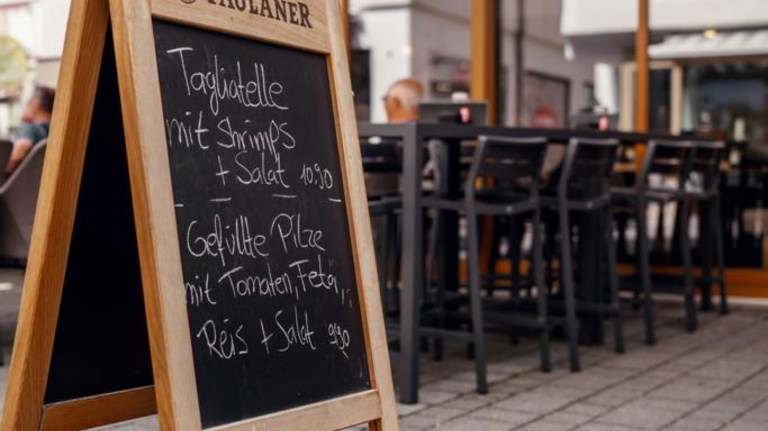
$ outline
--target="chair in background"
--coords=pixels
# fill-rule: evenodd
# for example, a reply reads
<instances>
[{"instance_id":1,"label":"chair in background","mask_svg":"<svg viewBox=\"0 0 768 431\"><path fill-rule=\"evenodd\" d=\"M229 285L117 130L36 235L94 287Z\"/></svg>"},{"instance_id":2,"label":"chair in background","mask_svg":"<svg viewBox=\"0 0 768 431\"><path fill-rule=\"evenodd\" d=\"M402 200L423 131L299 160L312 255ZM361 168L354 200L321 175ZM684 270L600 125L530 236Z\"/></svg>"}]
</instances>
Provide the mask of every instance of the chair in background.
<instances>
[{"instance_id":1,"label":"chair in background","mask_svg":"<svg viewBox=\"0 0 768 431\"><path fill-rule=\"evenodd\" d=\"M17 168L0 187L0 257L22 262L26 261L31 239L32 229L43 166L46 142L44 141L35 145Z\"/></svg>"},{"instance_id":2,"label":"chair in background","mask_svg":"<svg viewBox=\"0 0 768 431\"><path fill-rule=\"evenodd\" d=\"M0 140L0 187L7 179L4 172L10 158L13 148L13 143L8 140Z\"/></svg>"},{"instance_id":3,"label":"chair in background","mask_svg":"<svg viewBox=\"0 0 768 431\"><path fill-rule=\"evenodd\" d=\"M681 233L679 237L683 266L683 294L685 298L686 326L689 331L695 331L697 323L692 276L692 265L688 229L689 210L685 185L690 174L694 148L692 142L668 141L657 141L648 142L641 170L636 179L634 187L617 187L612 189L613 200L620 205L629 205L634 208L637 225L637 271L640 278L647 344L652 345L656 343L650 267L650 249L647 228L647 203L654 202L663 205L676 202L679 229ZM671 180L671 185L654 185L649 182L649 177L653 174L658 174ZM635 288L635 297L639 297L640 291Z\"/></svg>"},{"instance_id":4,"label":"chair in background","mask_svg":"<svg viewBox=\"0 0 768 431\"><path fill-rule=\"evenodd\" d=\"M580 361L578 349L578 322L577 313L607 315L611 316L614 324L615 349L619 353L624 352L623 330L621 318L618 279L616 271L615 246L612 223L613 219L610 190L612 170L617 157L619 144L617 140L611 139L602 140L594 139L572 138L569 142L557 187L556 196L547 196L544 202L550 207L557 208L560 243L560 286L564 300L565 316L565 328L568 334L569 345L570 367L572 371L580 371ZM604 242L610 296L607 304L602 299L602 286L596 286L597 292L594 298L583 298L576 302L572 256L570 215L573 212L591 214L603 220L600 237L595 240ZM579 241L592 241L580 232ZM594 258L601 258L599 253Z\"/></svg>"},{"instance_id":5,"label":"chair in background","mask_svg":"<svg viewBox=\"0 0 768 431\"><path fill-rule=\"evenodd\" d=\"M711 142L698 141L693 142L694 150L690 177L686 189L688 198L699 204L699 209L701 220L699 224L699 249L701 253L702 271L702 277L697 281L702 290L702 309L706 310L711 309L711 287L714 282L718 284L720 296L720 313L725 315L728 311L727 293L725 282L724 239L720 200L720 163L724 157L725 145L721 142ZM712 277L712 267L713 257L717 262L717 277Z\"/></svg>"},{"instance_id":6,"label":"chair in background","mask_svg":"<svg viewBox=\"0 0 768 431\"><path fill-rule=\"evenodd\" d=\"M477 392L487 393L486 362L484 331L484 315L481 292L480 257L479 244L481 240L478 216L508 217L532 215L534 228L533 263L534 275L539 291L537 302L537 316L532 319L523 319L503 313L489 313L488 317L519 325L523 325L540 330L542 370L550 369L550 348L545 287L543 281L541 250L539 186L539 175L546 144L545 138L502 138L481 136L464 183L463 196L454 199L438 196L424 198L424 206L442 211L454 211L465 216L467 220L467 229L469 280L469 321L472 333L444 330L440 328L426 328L420 333L437 338L455 338L472 341L474 347L476 370ZM450 318L466 318L466 313L437 310L438 313L450 313Z\"/></svg>"}]
</instances>

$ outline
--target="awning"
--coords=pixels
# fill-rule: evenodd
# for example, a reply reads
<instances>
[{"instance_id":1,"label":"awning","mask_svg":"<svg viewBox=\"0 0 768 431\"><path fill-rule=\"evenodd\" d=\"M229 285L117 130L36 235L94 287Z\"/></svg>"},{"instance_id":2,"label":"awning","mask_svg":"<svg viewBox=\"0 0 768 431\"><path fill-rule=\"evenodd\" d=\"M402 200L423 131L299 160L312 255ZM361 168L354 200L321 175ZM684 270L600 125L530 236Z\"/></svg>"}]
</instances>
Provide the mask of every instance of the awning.
<instances>
[{"instance_id":1,"label":"awning","mask_svg":"<svg viewBox=\"0 0 768 431\"><path fill-rule=\"evenodd\" d=\"M649 54L652 59L690 59L751 56L768 56L768 30L753 30L747 31L726 32L707 37L702 33L675 35L666 37L664 41L649 47Z\"/></svg>"}]
</instances>

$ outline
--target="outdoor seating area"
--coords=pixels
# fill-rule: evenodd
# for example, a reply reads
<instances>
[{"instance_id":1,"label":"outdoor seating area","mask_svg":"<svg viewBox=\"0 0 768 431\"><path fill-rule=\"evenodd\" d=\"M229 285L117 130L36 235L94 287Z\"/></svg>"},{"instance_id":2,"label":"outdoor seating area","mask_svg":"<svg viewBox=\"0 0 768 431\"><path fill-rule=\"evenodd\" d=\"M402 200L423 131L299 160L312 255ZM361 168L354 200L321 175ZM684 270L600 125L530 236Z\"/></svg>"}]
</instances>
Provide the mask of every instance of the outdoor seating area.
<instances>
[{"instance_id":1,"label":"outdoor seating area","mask_svg":"<svg viewBox=\"0 0 768 431\"><path fill-rule=\"evenodd\" d=\"M422 169L389 170L401 176L401 193L391 193L386 199L398 203L387 212L386 227L379 239L382 295L387 306L390 339L395 340L395 359L401 402L418 403L419 371L418 352L432 347L435 360L444 360L444 340L464 340L476 365L476 392L487 393L485 327L507 325L516 343L521 333L539 336L540 370L551 370L550 338L558 335L568 340L570 371L581 371L580 343L603 343L605 318L611 321L613 350L618 354L626 352L622 322L635 313L643 318L646 344L656 344L655 295L661 292L677 294L685 323L679 330L693 332L698 329L699 309L712 311L712 284L717 283L720 315L729 312L724 271L719 175L725 149L722 143L661 136L573 130L548 130L425 124L396 125L360 124L361 139L372 149L377 142L403 158L391 166L419 167L426 164L427 146L445 145L446 163L435 163L435 176L445 178L446 190L424 190ZM683 261L681 277L653 277L646 217L648 205L676 203L676 234ZM628 214L621 223L637 225L635 256L619 267L616 254L618 210ZM695 236L702 241L700 261L707 263L701 276L694 276L689 221L692 213L705 215ZM566 146L565 156L555 178L542 179L542 162L549 146ZM646 147L635 180L625 183L635 165L619 159L621 152L636 145ZM499 259L500 251L488 249L504 242L508 271L497 271L498 261L491 262L484 272L482 259ZM378 173L377 154L369 149L364 152L371 174ZM370 201L374 227L383 201L376 197ZM402 248L394 252L403 262L390 267L393 244ZM435 239L437 253L429 253L424 246ZM397 216L401 224L399 241L390 239L398 231ZM654 175L670 179L661 186ZM467 268L462 279L459 268ZM622 301L632 306L622 309Z\"/></svg>"}]
</instances>

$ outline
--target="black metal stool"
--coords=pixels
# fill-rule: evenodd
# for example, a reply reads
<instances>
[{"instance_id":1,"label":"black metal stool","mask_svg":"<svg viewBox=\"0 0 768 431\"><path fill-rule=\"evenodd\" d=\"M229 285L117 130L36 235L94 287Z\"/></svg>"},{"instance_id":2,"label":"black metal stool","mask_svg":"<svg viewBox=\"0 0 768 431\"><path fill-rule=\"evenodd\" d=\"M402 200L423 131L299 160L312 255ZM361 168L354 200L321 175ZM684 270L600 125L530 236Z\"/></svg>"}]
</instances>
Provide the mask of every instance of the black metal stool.
<instances>
[{"instance_id":1,"label":"black metal stool","mask_svg":"<svg viewBox=\"0 0 768 431\"><path fill-rule=\"evenodd\" d=\"M701 253L702 275L697 281L702 290L702 310L711 310L711 287L713 283L717 283L719 287L720 299L720 313L725 315L728 311L727 294L725 281L724 243L720 199L720 163L724 155L725 145L721 142L713 142L697 141L692 143L695 147L690 178L686 189L688 197L699 205L701 219L699 233L699 249ZM712 266L713 256L717 262L718 277L712 277Z\"/></svg>"},{"instance_id":2,"label":"black metal stool","mask_svg":"<svg viewBox=\"0 0 768 431\"><path fill-rule=\"evenodd\" d=\"M669 141L651 141L647 146L641 170L633 187L619 187L611 189L614 201L620 204L628 204L634 207L637 221L637 245L638 273L640 277L646 330L646 343L652 345L656 343L650 265L650 248L648 242L646 204L653 201L660 204L674 203L678 205L677 217L680 231L679 238L684 271L683 278L683 294L685 298L686 326L689 331L695 331L697 323L692 276L692 264L688 229L689 207L685 190L685 185L690 173L695 148L691 142ZM677 183L673 186L656 186L649 183L650 174L659 174L672 179ZM634 295L639 296L637 288Z\"/></svg>"},{"instance_id":3,"label":"black metal stool","mask_svg":"<svg viewBox=\"0 0 768 431\"><path fill-rule=\"evenodd\" d=\"M569 143L555 195L545 198L545 203L549 206L557 209L560 241L560 262L561 286L564 299L565 315L565 327L569 338L570 367L572 371L580 371L580 361L578 349L578 322L577 313L607 315L612 317L614 325L615 350L621 354L624 350L623 329L620 312L620 304L618 280L616 270L615 243L613 238L611 197L610 193L611 173L617 157L619 144L617 140L611 139L602 140L594 139L572 138ZM604 242L607 262L609 293L610 297L607 304L602 299L602 286L596 286L597 292L596 298L582 299L576 302L572 260L570 216L570 212L593 213L604 221L600 241ZM579 242L592 240L584 237L584 232L579 232ZM595 259L602 258L598 254Z\"/></svg>"},{"instance_id":4,"label":"black metal stool","mask_svg":"<svg viewBox=\"0 0 768 431\"><path fill-rule=\"evenodd\" d=\"M539 183L538 174L541 168L546 142L544 138L499 138L482 136L475 152L464 186L464 196L458 198L428 197L424 199L424 206L444 211L454 211L466 216L468 229L467 240L469 275L469 320L473 334L427 328L422 329L421 334L441 338L452 337L471 341L474 346L478 392L487 393L485 338L481 286L479 242L481 238L477 217L485 215L507 217L531 213L534 221L534 260L533 267L536 281L540 289L536 318L527 320L501 313L488 313L488 318L540 329L542 369L549 370L551 366L549 332L547 314L546 295L544 290L541 253ZM449 317L462 318L464 313L449 312Z\"/></svg>"}]
</instances>

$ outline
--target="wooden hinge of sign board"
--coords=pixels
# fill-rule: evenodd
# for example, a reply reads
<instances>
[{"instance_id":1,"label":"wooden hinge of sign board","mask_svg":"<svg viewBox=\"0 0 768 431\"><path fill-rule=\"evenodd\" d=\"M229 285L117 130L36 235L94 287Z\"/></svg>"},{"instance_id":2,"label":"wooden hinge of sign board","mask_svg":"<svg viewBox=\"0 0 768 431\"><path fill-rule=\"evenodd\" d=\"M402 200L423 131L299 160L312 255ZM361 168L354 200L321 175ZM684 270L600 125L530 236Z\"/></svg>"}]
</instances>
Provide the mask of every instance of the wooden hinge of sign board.
<instances>
[{"instance_id":1,"label":"wooden hinge of sign board","mask_svg":"<svg viewBox=\"0 0 768 431\"><path fill-rule=\"evenodd\" d=\"M381 308L341 14L337 0L77 0L72 2L4 409L1 431L80 430L156 414L164 431L225 430L337 430L367 422L373 430L398 430L387 342Z\"/></svg>"}]
</instances>

